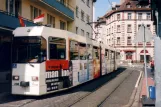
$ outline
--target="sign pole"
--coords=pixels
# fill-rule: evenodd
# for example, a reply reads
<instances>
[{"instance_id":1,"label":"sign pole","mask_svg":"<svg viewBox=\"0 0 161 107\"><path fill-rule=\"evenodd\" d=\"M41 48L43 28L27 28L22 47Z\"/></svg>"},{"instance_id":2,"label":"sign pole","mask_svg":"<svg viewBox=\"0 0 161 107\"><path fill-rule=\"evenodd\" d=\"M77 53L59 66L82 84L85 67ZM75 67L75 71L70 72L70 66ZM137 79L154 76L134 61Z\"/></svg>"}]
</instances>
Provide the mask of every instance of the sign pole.
<instances>
[{"instance_id":1,"label":"sign pole","mask_svg":"<svg viewBox=\"0 0 161 107\"><path fill-rule=\"evenodd\" d=\"M145 76L146 84L147 98L149 98L148 85L148 81L147 78L148 80L147 72L147 68L146 55L146 51L145 53L146 49L146 45L145 47L146 43L145 32L145 26L143 24L144 28L144 44L143 42L144 46L143 44L144 50L144 66Z\"/></svg>"}]
</instances>

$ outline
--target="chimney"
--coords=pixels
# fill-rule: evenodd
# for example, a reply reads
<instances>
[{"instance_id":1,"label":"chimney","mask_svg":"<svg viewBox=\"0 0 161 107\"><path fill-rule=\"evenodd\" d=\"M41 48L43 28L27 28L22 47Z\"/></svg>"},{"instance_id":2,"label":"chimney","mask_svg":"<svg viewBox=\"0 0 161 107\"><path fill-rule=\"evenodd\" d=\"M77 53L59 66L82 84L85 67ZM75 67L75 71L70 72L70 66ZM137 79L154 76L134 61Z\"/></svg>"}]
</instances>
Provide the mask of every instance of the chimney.
<instances>
[{"instance_id":1,"label":"chimney","mask_svg":"<svg viewBox=\"0 0 161 107\"><path fill-rule=\"evenodd\" d=\"M125 2L125 0L120 0L121 4Z\"/></svg>"}]
</instances>

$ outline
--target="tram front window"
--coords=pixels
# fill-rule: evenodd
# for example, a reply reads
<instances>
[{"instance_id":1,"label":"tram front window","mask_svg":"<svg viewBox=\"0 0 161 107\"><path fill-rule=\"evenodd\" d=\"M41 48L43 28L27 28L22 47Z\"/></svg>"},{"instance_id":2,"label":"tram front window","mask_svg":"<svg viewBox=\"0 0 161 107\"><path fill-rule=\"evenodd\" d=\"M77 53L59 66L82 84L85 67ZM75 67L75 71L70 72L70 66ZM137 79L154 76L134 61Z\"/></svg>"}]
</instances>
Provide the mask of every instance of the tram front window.
<instances>
[{"instance_id":1,"label":"tram front window","mask_svg":"<svg viewBox=\"0 0 161 107\"><path fill-rule=\"evenodd\" d=\"M15 37L13 41L14 41L13 44L13 63L40 63L46 60L46 41L45 39L41 37L36 37L37 36L33 37Z\"/></svg>"}]
</instances>

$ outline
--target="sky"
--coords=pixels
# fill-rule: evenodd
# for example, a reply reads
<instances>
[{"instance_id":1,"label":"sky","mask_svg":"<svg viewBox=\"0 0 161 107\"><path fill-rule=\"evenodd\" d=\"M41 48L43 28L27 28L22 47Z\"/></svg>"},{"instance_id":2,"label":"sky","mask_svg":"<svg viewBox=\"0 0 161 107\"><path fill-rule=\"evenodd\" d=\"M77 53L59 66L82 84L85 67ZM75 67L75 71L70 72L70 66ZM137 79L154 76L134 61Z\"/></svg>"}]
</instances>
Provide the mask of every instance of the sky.
<instances>
[{"instance_id":1,"label":"sky","mask_svg":"<svg viewBox=\"0 0 161 107\"><path fill-rule=\"evenodd\" d=\"M98 0L97 1L95 5L95 19L96 21L98 17L101 17L106 14L106 13L111 7L111 5L109 4L112 2L116 2L118 5L120 2L120 0ZM110 3L108 2L110 1Z\"/></svg>"}]
</instances>

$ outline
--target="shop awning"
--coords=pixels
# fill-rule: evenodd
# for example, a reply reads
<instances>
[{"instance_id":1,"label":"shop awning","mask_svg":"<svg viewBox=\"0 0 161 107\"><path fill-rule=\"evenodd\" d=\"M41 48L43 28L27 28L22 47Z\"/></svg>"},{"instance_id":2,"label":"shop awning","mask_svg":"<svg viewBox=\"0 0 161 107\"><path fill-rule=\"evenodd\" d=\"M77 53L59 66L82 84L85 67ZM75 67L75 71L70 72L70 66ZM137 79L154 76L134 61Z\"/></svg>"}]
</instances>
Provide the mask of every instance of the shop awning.
<instances>
[{"instance_id":1,"label":"shop awning","mask_svg":"<svg viewBox=\"0 0 161 107\"><path fill-rule=\"evenodd\" d=\"M144 55L144 50L141 50L140 53L140 55ZM149 50L145 50L146 55L150 55L148 51Z\"/></svg>"},{"instance_id":2,"label":"shop awning","mask_svg":"<svg viewBox=\"0 0 161 107\"><path fill-rule=\"evenodd\" d=\"M125 52L135 52L137 50L122 50Z\"/></svg>"}]
</instances>

